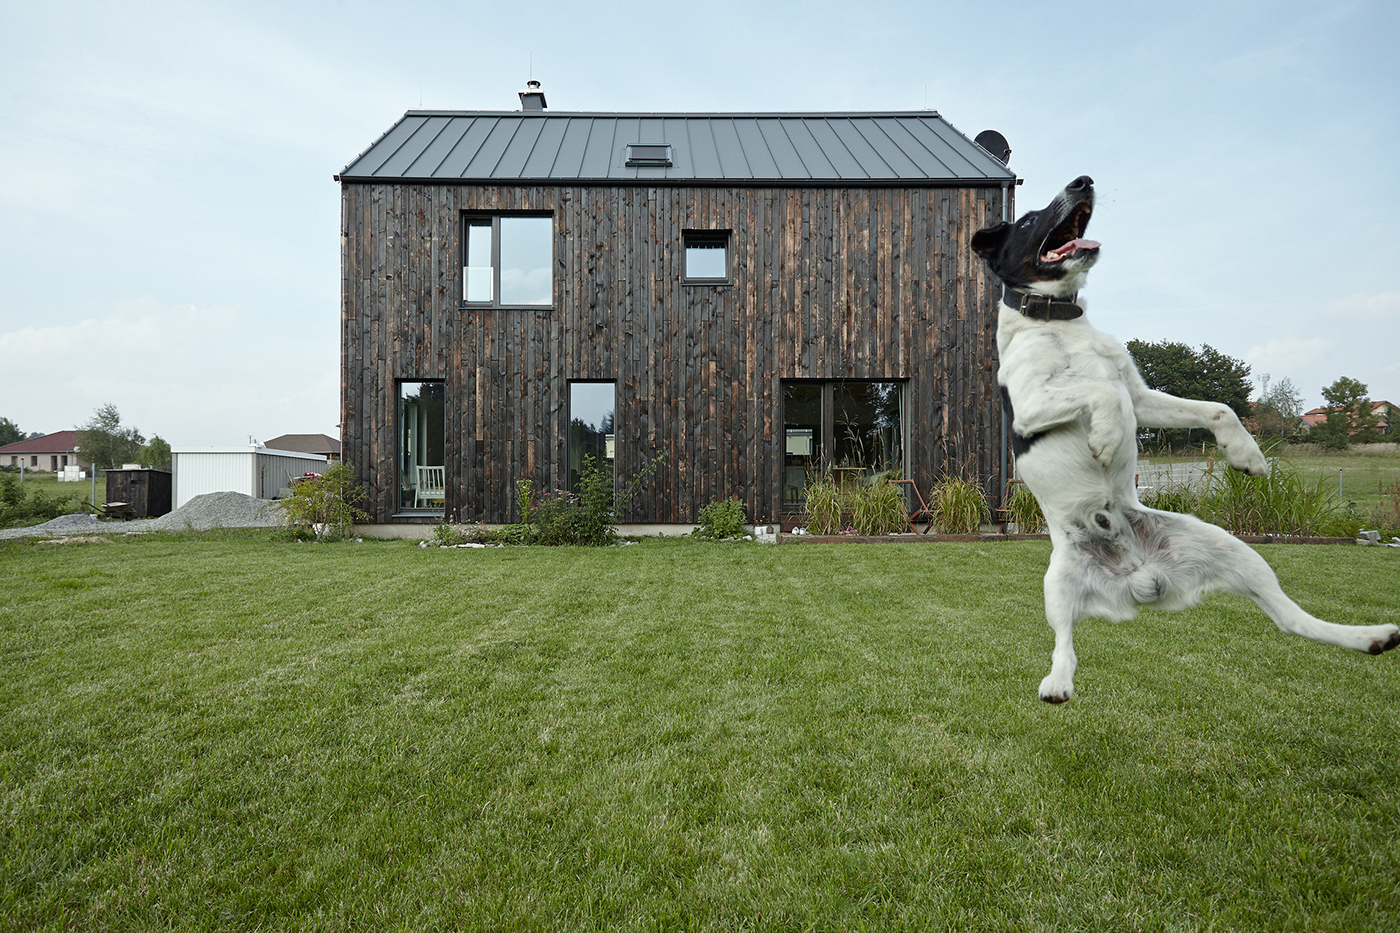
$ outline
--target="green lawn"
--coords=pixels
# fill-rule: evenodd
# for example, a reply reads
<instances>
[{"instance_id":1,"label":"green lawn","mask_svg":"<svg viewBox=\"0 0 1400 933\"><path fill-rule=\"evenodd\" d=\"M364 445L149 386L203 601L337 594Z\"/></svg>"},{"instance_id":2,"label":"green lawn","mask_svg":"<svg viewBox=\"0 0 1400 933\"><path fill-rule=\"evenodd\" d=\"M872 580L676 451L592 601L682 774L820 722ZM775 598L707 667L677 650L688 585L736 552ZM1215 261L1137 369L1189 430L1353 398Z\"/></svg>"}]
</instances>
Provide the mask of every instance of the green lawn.
<instances>
[{"instance_id":1,"label":"green lawn","mask_svg":"<svg viewBox=\"0 0 1400 933\"><path fill-rule=\"evenodd\" d=\"M23 478L23 489L28 496L36 489L41 490L49 497L66 501L75 500L87 501L95 492L98 504L105 504L105 476L101 473L97 476L95 484L90 477L79 482L58 482L57 474L51 473L26 471ZM19 473L10 474L19 480Z\"/></svg>"},{"instance_id":2,"label":"green lawn","mask_svg":"<svg viewBox=\"0 0 1400 933\"><path fill-rule=\"evenodd\" d=\"M1361 446L1344 452L1328 453L1310 449L1308 453L1285 454L1295 466L1309 476L1322 477L1329 487L1344 496L1341 502L1353 501L1362 508L1369 509L1379 506L1383 500L1380 491L1381 483L1390 489L1400 482L1400 451L1382 453L1379 446L1371 448ZM1385 502L1388 506L1392 500L1386 496Z\"/></svg>"},{"instance_id":3,"label":"green lawn","mask_svg":"<svg viewBox=\"0 0 1400 933\"><path fill-rule=\"evenodd\" d=\"M760 546L653 540L617 549L421 549L409 543L289 544L258 531L80 545L0 544L5 583L0 593L0 930L1400 930L1400 653L1372 658L1280 635L1249 602L1220 597L1191 612L1080 626L1076 698L1056 708L1035 699L1052 647L1039 590L1047 543ZM1400 621L1395 595L1400 549L1276 546L1261 549L1293 596L1316 614L1341 622Z\"/></svg>"}]
</instances>

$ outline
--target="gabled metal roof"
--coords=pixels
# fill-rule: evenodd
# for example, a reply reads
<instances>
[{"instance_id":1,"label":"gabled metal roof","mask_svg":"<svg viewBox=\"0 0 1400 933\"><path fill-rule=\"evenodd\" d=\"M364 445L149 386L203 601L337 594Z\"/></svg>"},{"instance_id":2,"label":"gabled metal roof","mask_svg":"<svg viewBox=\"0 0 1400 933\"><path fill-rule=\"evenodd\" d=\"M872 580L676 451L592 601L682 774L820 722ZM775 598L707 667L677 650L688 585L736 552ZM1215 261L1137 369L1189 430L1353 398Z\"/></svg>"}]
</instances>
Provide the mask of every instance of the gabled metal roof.
<instances>
[{"instance_id":1,"label":"gabled metal roof","mask_svg":"<svg viewBox=\"0 0 1400 933\"><path fill-rule=\"evenodd\" d=\"M410 111L335 177L342 182L633 184L934 185L962 184L1005 185L1016 178L1011 170L932 111L875 113L802 113L620 114L535 111L509 112ZM669 145L671 165L629 164L629 144Z\"/></svg>"}]
</instances>

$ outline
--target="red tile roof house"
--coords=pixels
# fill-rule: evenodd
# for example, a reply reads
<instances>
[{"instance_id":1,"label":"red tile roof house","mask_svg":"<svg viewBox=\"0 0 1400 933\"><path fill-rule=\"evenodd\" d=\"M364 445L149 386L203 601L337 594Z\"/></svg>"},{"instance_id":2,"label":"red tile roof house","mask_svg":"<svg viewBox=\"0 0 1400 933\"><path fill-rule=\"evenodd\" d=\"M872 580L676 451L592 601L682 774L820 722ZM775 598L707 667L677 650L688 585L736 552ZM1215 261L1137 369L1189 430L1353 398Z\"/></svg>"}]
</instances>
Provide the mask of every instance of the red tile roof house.
<instances>
[{"instance_id":1,"label":"red tile roof house","mask_svg":"<svg viewBox=\"0 0 1400 933\"><path fill-rule=\"evenodd\" d=\"M58 472L67 466L76 465L83 470L91 470L91 461L81 458L77 452L79 431L68 430L28 439L0 447L0 466L22 466L27 470Z\"/></svg>"},{"instance_id":2,"label":"red tile roof house","mask_svg":"<svg viewBox=\"0 0 1400 933\"><path fill-rule=\"evenodd\" d=\"M1388 401L1375 401L1373 405L1373 410L1376 414L1378 419L1378 429L1383 436L1392 439L1400 435L1400 424L1397 424L1395 415L1400 407ZM1327 420L1328 413L1331 409L1323 407L1310 410L1302 415L1303 420L1310 429Z\"/></svg>"}]
</instances>

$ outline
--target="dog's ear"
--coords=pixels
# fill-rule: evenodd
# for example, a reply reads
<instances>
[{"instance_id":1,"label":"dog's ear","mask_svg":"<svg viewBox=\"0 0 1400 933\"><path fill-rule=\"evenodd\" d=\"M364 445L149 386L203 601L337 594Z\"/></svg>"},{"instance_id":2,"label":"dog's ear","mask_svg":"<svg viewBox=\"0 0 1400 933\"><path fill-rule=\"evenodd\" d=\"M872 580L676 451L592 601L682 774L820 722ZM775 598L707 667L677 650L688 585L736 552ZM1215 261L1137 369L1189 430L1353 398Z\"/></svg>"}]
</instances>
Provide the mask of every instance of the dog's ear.
<instances>
[{"instance_id":1,"label":"dog's ear","mask_svg":"<svg viewBox=\"0 0 1400 933\"><path fill-rule=\"evenodd\" d=\"M985 259L990 259L1001 246L1011 228L1011 223L1002 222L983 229L974 234L971 240L971 245L974 251Z\"/></svg>"}]
</instances>

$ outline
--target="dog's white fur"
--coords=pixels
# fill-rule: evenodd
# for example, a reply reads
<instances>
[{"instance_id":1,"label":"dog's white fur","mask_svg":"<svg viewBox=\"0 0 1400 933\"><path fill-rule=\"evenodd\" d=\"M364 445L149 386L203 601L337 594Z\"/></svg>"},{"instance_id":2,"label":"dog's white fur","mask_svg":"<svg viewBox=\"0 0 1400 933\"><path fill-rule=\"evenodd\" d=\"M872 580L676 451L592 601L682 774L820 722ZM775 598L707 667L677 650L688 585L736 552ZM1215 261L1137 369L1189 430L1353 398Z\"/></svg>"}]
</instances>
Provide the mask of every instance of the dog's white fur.
<instances>
[{"instance_id":1,"label":"dog's white fur","mask_svg":"<svg viewBox=\"0 0 1400 933\"><path fill-rule=\"evenodd\" d=\"M1085 317L1065 320L1034 320L1002 301L998 318L999 380L1008 393L1014 415L1012 430L1034 442L1017 460L1019 471L1043 508L1054 549L1044 583L1046 617L1056 636L1051 669L1038 690L1045 701L1061 702L1071 697L1076 661L1072 635L1074 622L1087 616L1119 621L1134 618L1140 604L1175 610L1193 605L1208 591L1221 590L1251 598L1285 632L1358 651L1378 653L1400 644L1400 629L1393 625L1349 626L1325 622L1310 615L1283 593L1271 568L1257 552L1222 529L1191 516L1146 508L1138 502L1135 485L1138 426L1211 429L1228 465L1254 475L1267 475L1270 466L1236 415L1224 404L1181 399L1148 388L1123 345L1089 325ZM1074 295L1097 256L1097 247L1090 256L1065 260L1056 279L1032 283L1028 291L1060 296Z\"/></svg>"}]
</instances>

